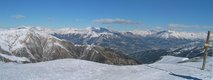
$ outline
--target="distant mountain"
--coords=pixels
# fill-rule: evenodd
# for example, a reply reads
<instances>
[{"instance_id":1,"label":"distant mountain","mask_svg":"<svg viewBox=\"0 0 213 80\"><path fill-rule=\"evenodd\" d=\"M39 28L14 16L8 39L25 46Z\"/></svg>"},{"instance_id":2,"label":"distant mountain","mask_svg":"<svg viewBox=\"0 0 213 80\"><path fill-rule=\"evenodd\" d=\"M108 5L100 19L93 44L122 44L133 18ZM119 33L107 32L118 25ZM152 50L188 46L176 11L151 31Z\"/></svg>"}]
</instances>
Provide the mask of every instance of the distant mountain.
<instances>
[{"instance_id":1,"label":"distant mountain","mask_svg":"<svg viewBox=\"0 0 213 80\"><path fill-rule=\"evenodd\" d=\"M198 33L186 32L168 31L134 31L122 32L110 30L103 28L98 28L90 27L92 28L82 29L70 29L72 28L67 29L63 29L56 31L54 32L56 33L51 33L55 36L61 39L64 39L69 40L75 43L76 44L91 44L100 45L105 47L116 48L112 46L115 46L120 49L119 46L119 45L130 46L131 45L135 47L139 47L145 49L154 49L171 48L171 46L174 47L174 45L177 46L188 43L192 42L196 42L196 41L200 42L204 42L204 40L206 37L206 33Z\"/></svg>"},{"instance_id":2,"label":"distant mountain","mask_svg":"<svg viewBox=\"0 0 213 80\"><path fill-rule=\"evenodd\" d=\"M202 32L199 33L187 32L169 31L171 30L163 31L155 31L151 30L139 31L141 30L127 31L123 32L111 30L104 28L97 28L91 27L93 28L81 29L70 29L72 28L66 29L62 29L54 32L52 35L57 37L58 38L67 40L71 41L76 44L81 44L79 45L87 44L92 45L90 44L97 45L107 48L110 48L115 50L120 51L140 61L148 63L153 62L159 59L160 59L161 56L166 55L170 55L186 57L194 57L202 53L203 51L203 47L202 47L205 41L206 35L206 33ZM197 47L191 51L195 54L192 56L186 56L186 55L191 54L193 54L188 52L192 50L181 51L181 50L185 48L182 46L186 46L189 44L194 44L190 46ZM171 50L176 49L175 52ZM180 51L179 53L178 50L180 50Z\"/></svg>"},{"instance_id":3,"label":"distant mountain","mask_svg":"<svg viewBox=\"0 0 213 80\"><path fill-rule=\"evenodd\" d=\"M99 46L91 45L76 45L69 41L60 39L48 34L46 30L39 28L32 27L34 28L26 27L23 27L15 29L1 30L0 33L0 60L8 62L8 61L23 62L36 62L52 60L66 58L71 58L88 60L102 63L113 64L119 64L117 65L124 64L138 64L138 62L131 58L125 55L111 49L104 48Z\"/></svg>"}]
</instances>

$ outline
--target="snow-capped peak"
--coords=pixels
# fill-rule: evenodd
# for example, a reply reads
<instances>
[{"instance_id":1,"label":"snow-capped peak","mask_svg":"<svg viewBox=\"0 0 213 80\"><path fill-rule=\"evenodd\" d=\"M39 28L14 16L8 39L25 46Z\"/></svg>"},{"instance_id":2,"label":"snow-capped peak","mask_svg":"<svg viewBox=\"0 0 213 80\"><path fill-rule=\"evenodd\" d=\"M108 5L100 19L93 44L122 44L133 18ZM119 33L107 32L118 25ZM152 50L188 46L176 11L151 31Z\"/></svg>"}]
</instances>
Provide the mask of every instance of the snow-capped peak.
<instances>
[{"instance_id":1,"label":"snow-capped peak","mask_svg":"<svg viewBox=\"0 0 213 80\"><path fill-rule=\"evenodd\" d=\"M157 32L151 35L152 36L160 38L168 39L169 38L185 39L205 39L206 37L206 33L200 33L186 32L180 32L168 30L164 31Z\"/></svg>"},{"instance_id":2,"label":"snow-capped peak","mask_svg":"<svg viewBox=\"0 0 213 80\"><path fill-rule=\"evenodd\" d=\"M198 33L192 32L184 32L176 31L168 30L160 31L146 30L132 30L134 31L129 31L133 33L133 34L140 35L146 37L146 36L150 37L161 38L166 39L170 38L183 39L192 39L190 40L199 39L205 39L206 37L206 33L202 32L196 32Z\"/></svg>"}]
</instances>

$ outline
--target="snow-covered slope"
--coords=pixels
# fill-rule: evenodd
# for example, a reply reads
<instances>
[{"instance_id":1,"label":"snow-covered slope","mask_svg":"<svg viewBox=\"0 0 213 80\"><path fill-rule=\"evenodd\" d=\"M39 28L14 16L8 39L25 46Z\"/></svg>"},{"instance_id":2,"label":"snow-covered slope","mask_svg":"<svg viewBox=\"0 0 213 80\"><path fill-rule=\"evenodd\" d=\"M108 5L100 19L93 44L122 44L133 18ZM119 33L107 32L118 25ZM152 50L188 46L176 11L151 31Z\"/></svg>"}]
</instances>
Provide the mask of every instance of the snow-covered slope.
<instances>
[{"instance_id":1,"label":"snow-covered slope","mask_svg":"<svg viewBox=\"0 0 213 80\"><path fill-rule=\"evenodd\" d=\"M207 63L206 70L200 70L201 65L202 61L197 62L175 63L172 61L179 61L183 58L179 58L170 56L167 56L157 63L133 66L118 66L102 64L92 62L88 61L73 59L64 59L46 62L27 64L6 63L0 62L0 79L3 80L211 80L213 79L212 74L212 66L213 68L212 61L212 57L208 57Z\"/></svg>"},{"instance_id":2,"label":"snow-covered slope","mask_svg":"<svg viewBox=\"0 0 213 80\"><path fill-rule=\"evenodd\" d=\"M38 37L39 36L49 38L53 38L57 39L57 38L46 33L45 31L41 30L39 30L43 28L35 27L19 27L21 28L17 28L5 29L0 31L0 45L2 49L7 51L11 52L17 49L25 47L24 43L23 45L22 42L30 35L34 35Z\"/></svg>"},{"instance_id":3,"label":"snow-covered slope","mask_svg":"<svg viewBox=\"0 0 213 80\"><path fill-rule=\"evenodd\" d=\"M10 29L8 30L1 30L0 33L0 42L1 48L7 51L10 51L11 53L11 51L21 47L23 47L23 45L20 45L19 41L23 40L25 38L28 31L28 29L18 29L20 30L14 29Z\"/></svg>"},{"instance_id":4,"label":"snow-covered slope","mask_svg":"<svg viewBox=\"0 0 213 80\"><path fill-rule=\"evenodd\" d=\"M0 49L1 53L10 55L14 55L22 57L27 57L31 59L35 59L39 57L41 57L41 53L47 52L51 50L49 49L54 46L53 43L56 43L61 41L63 41L59 39L46 33L47 32L37 29L39 28L31 27L21 27L19 28L15 28L3 30L0 33ZM48 47L50 48L47 48Z\"/></svg>"}]
</instances>

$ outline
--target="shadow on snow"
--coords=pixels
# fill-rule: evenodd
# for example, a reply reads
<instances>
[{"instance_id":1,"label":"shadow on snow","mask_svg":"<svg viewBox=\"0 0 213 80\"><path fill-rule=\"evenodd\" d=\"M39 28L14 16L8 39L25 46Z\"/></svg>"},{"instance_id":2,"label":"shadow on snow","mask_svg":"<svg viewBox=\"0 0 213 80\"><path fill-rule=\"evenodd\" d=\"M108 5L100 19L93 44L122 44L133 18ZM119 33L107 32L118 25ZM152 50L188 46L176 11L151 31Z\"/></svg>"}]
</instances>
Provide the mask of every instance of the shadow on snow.
<instances>
[{"instance_id":1,"label":"shadow on snow","mask_svg":"<svg viewBox=\"0 0 213 80\"><path fill-rule=\"evenodd\" d=\"M193 80L203 80L195 77L183 75L181 75L173 73L168 73L171 75L183 78Z\"/></svg>"}]
</instances>

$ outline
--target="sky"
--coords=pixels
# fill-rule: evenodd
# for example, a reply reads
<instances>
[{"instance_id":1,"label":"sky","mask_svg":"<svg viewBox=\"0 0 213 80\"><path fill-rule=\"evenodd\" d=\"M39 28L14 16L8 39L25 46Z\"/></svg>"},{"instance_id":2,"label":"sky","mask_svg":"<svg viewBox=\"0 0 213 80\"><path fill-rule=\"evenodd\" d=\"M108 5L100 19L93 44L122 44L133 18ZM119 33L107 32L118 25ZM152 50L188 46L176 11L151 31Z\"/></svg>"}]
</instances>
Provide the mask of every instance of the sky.
<instances>
[{"instance_id":1,"label":"sky","mask_svg":"<svg viewBox=\"0 0 213 80\"><path fill-rule=\"evenodd\" d=\"M118 30L153 29L168 29L172 30L195 31L202 31L213 30L213 0L0 0L0 28L10 28L24 25L27 26L37 26L51 28L57 28L72 27L76 28L97 27L104 27L113 29Z\"/></svg>"}]
</instances>

